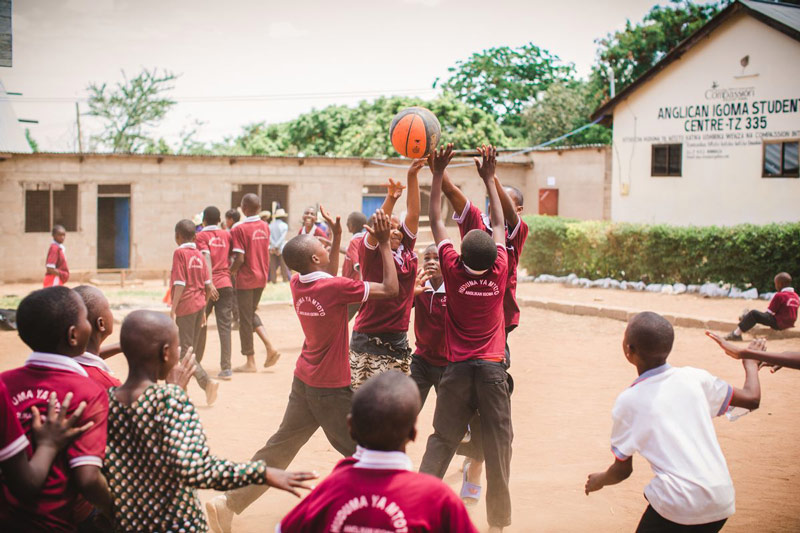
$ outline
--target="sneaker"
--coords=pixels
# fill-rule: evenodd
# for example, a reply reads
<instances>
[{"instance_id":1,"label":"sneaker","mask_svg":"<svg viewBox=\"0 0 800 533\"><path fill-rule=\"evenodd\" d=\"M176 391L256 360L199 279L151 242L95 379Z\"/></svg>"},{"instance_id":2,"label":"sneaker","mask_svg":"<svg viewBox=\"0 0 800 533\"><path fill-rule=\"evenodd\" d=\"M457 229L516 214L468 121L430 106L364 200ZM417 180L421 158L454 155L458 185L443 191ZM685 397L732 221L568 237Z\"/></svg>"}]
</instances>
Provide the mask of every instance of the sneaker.
<instances>
[{"instance_id":1,"label":"sneaker","mask_svg":"<svg viewBox=\"0 0 800 533\"><path fill-rule=\"evenodd\" d=\"M733 332L728 333L730 334L725 335L724 340L733 341L742 341L743 339L741 335L738 335Z\"/></svg>"},{"instance_id":2,"label":"sneaker","mask_svg":"<svg viewBox=\"0 0 800 533\"><path fill-rule=\"evenodd\" d=\"M227 500L225 495L217 496L206 502L205 506L208 517L208 525L214 533L230 533L232 529L233 511L227 505Z\"/></svg>"},{"instance_id":3,"label":"sneaker","mask_svg":"<svg viewBox=\"0 0 800 533\"><path fill-rule=\"evenodd\" d=\"M223 370L217 375L217 379L228 381L232 379L233 374L232 370L228 369L227 370Z\"/></svg>"},{"instance_id":4,"label":"sneaker","mask_svg":"<svg viewBox=\"0 0 800 533\"><path fill-rule=\"evenodd\" d=\"M207 402L207 405L211 406L216 401L218 393L219 386L219 382L211 378L206 386L205 390Z\"/></svg>"}]
</instances>

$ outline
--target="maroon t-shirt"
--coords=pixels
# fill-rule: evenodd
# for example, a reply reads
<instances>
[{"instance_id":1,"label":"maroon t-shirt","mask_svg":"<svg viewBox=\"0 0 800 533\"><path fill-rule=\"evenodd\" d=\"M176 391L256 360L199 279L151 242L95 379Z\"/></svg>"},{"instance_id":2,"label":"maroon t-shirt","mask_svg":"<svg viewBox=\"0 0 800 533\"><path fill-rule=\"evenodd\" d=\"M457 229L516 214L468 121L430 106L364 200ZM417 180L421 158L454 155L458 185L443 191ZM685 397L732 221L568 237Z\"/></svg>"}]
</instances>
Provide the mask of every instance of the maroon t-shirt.
<instances>
[{"instance_id":1,"label":"maroon t-shirt","mask_svg":"<svg viewBox=\"0 0 800 533\"><path fill-rule=\"evenodd\" d=\"M32 441L31 406L36 405L42 415L46 414L49 394L54 391L61 402L69 391L74 395L67 414L72 413L83 400L88 404L77 426L93 421L94 425L70 443L55 459L40 494L30 502L22 503L0 482L0 523L12 531L33 531L72 532L76 530L75 521L86 515L78 502L78 493L71 475L72 469L86 465L102 467L105 454L108 407L108 396L104 388L89 379L84 369L72 359L62 355L33 353L22 367L0 374L0 379L7 387L14 411L27 435ZM29 460L33 454L33 447L29 444L25 451Z\"/></svg>"},{"instance_id":2,"label":"maroon t-shirt","mask_svg":"<svg viewBox=\"0 0 800 533\"><path fill-rule=\"evenodd\" d=\"M349 342L347 304L366 301L369 293L369 283L341 277L334 277L327 273L319 271L303 275L296 275L291 278L290 285L295 310L300 321L305 337L301 353L296 364L295 375L308 386L323 388L334 388L350 386L351 381L349 358Z\"/></svg>"},{"instance_id":3,"label":"maroon t-shirt","mask_svg":"<svg viewBox=\"0 0 800 533\"><path fill-rule=\"evenodd\" d=\"M298 234L299 235L311 233L313 236L317 237L328 238L328 234L322 229L319 226L315 225L314 226L313 232L306 232L304 225L299 229Z\"/></svg>"},{"instance_id":4,"label":"maroon t-shirt","mask_svg":"<svg viewBox=\"0 0 800 533\"><path fill-rule=\"evenodd\" d=\"M410 461L403 465L395 464L406 456L400 452L382 452L375 460L376 452L367 449L360 460L340 463L328 477L313 490L281 521L276 531L286 533L405 532L416 533L437 532L477 533L460 498L438 478L426 474L409 471Z\"/></svg>"},{"instance_id":5,"label":"maroon t-shirt","mask_svg":"<svg viewBox=\"0 0 800 533\"><path fill-rule=\"evenodd\" d=\"M506 247L509 262L508 279L503 305L506 329L519 326L520 310L516 299L517 277L517 270L521 253L529 232L529 226L519 217L517 226L510 231L506 227ZM454 217L458 224L462 239L465 234L474 229L480 229L492 234L491 223L486 215L468 201L462 214Z\"/></svg>"},{"instance_id":6,"label":"maroon t-shirt","mask_svg":"<svg viewBox=\"0 0 800 533\"><path fill-rule=\"evenodd\" d=\"M171 276L171 286L174 294L174 287L180 285L185 287L179 302L172 300L172 304L175 308L175 312L178 317L189 315L198 312L206 306L205 285L210 282L210 278L205 261L201 254L197 249L194 242L181 244L174 252Z\"/></svg>"},{"instance_id":7,"label":"maroon t-shirt","mask_svg":"<svg viewBox=\"0 0 800 533\"><path fill-rule=\"evenodd\" d=\"M195 241L198 249L201 253L210 257L212 268L212 282L216 288L222 288L231 287L232 284L229 267L229 258L231 254L232 242L231 234L215 225L213 226L207 226L197 233Z\"/></svg>"},{"instance_id":8,"label":"maroon t-shirt","mask_svg":"<svg viewBox=\"0 0 800 533\"><path fill-rule=\"evenodd\" d=\"M30 443L26 436L17 416L6 387L4 383L0 380L0 462L6 461L21 452L27 449Z\"/></svg>"},{"instance_id":9,"label":"maroon t-shirt","mask_svg":"<svg viewBox=\"0 0 800 533\"><path fill-rule=\"evenodd\" d=\"M244 261L236 274L236 288L245 290L263 288L267 285L269 270L269 257L270 234L269 226L260 219L258 215L245 218L234 225L231 231L232 238L233 252L244 254Z\"/></svg>"},{"instance_id":10,"label":"maroon t-shirt","mask_svg":"<svg viewBox=\"0 0 800 533\"><path fill-rule=\"evenodd\" d=\"M401 227L402 237L401 244L392 254L399 282L399 294L396 298L377 301L373 300L365 302L361 307L355 321L354 330L364 333L404 333L408 331L418 264L418 258L414 250L416 235L412 235L404 223ZM383 283L383 264L378 245L372 247L365 236L359 245L359 261L362 278L365 281Z\"/></svg>"},{"instance_id":11,"label":"maroon t-shirt","mask_svg":"<svg viewBox=\"0 0 800 533\"><path fill-rule=\"evenodd\" d=\"M425 290L414 298L415 318L414 327L416 342L416 349L414 354L419 356L429 363L435 366L446 366L448 362L447 357L445 334L445 326L447 299L444 282L438 289L434 289L428 280L425 286Z\"/></svg>"},{"instance_id":12,"label":"maroon t-shirt","mask_svg":"<svg viewBox=\"0 0 800 533\"><path fill-rule=\"evenodd\" d=\"M361 275L357 267L359 264L359 249L361 242L364 238L364 232L353 235L350 241L343 261L342 270L342 276L348 278L355 280L361 280Z\"/></svg>"},{"instance_id":13,"label":"maroon t-shirt","mask_svg":"<svg viewBox=\"0 0 800 533\"><path fill-rule=\"evenodd\" d=\"M505 247L499 243L497 258L492 268L481 274L469 272L449 239L439 242L439 256L447 297L445 331L448 361L455 362L476 359L503 359L505 354L505 335L503 311L503 298L507 281L508 257Z\"/></svg>"},{"instance_id":14,"label":"maroon t-shirt","mask_svg":"<svg viewBox=\"0 0 800 533\"><path fill-rule=\"evenodd\" d=\"M61 285L65 284L69 279L69 270L66 259L63 245L60 244L54 241L50 245L46 259L46 267L55 269L58 271L58 275Z\"/></svg>"},{"instance_id":15,"label":"maroon t-shirt","mask_svg":"<svg viewBox=\"0 0 800 533\"><path fill-rule=\"evenodd\" d=\"M775 294L770 302L768 309L775 317L779 329L785 329L793 327L796 321L798 312L798 305L800 305L800 299L792 287L787 287Z\"/></svg>"},{"instance_id":16,"label":"maroon t-shirt","mask_svg":"<svg viewBox=\"0 0 800 533\"><path fill-rule=\"evenodd\" d=\"M121 381L114 377L111 370L107 365L103 359L96 355L87 352L83 355L74 358L83 368L87 372L88 377L105 389L113 387L117 387L122 385Z\"/></svg>"}]
</instances>

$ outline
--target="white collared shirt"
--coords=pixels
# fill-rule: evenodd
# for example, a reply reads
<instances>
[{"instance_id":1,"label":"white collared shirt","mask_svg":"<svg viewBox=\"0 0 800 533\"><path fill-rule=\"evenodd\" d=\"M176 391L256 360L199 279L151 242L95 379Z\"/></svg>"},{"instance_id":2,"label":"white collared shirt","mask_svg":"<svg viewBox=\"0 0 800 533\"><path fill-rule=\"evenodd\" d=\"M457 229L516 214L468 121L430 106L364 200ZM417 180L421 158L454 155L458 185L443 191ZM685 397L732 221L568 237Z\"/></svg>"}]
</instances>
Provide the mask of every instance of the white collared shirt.
<instances>
[{"instance_id":1,"label":"white collared shirt","mask_svg":"<svg viewBox=\"0 0 800 533\"><path fill-rule=\"evenodd\" d=\"M354 464L354 468L375 469L402 470L413 471L413 464L408 455L400 451L378 451L360 447L356 449L359 457L353 456L359 460Z\"/></svg>"},{"instance_id":2,"label":"white collared shirt","mask_svg":"<svg viewBox=\"0 0 800 533\"><path fill-rule=\"evenodd\" d=\"M88 374L74 358L64 355L38 352L34 352L29 355L25 362L25 366L37 366L69 371L88 377Z\"/></svg>"},{"instance_id":3,"label":"white collared shirt","mask_svg":"<svg viewBox=\"0 0 800 533\"><path fill-rule=\"evenodd\" d=\"M203 231L213 231L218 230L220 229L218 225L208 225L210 226L205 226L200 230Z\"/></svg>"},{"instance_id":4,"label":"white collared shirt","mask_svg":"<svg viewBox=\"0 0 800 533\"><path fill-rule=\"evenodd\" d=\"M194 242L187 242L180 245L179 244L179 248L189 248L196 249L196 243Z\"/></svg>"},{"instance_id":5,"label":"white collared shirt","mask_svg":"<svg viewBox=\"0 0 800 533\"><path fill-rule=\"evenodd\" d=\"M108 374L112 375L114 374L110 367L108 366L102 358L95 354L86 351L83 355L77 356L73 359L80 364L86 366L90 366L98 368L102 370Z\"/></svg>"}]
</instances>

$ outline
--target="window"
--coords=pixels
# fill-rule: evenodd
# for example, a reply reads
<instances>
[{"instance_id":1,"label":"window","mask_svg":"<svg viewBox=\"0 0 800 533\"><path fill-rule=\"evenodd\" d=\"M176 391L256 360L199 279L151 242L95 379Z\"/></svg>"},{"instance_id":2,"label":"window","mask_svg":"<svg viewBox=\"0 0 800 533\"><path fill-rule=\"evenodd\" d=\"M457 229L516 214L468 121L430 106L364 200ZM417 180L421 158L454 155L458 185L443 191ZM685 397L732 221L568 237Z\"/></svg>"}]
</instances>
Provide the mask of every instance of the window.
<instances>
[{"instance_id":1,"label":"window","mask_svg":"<svg viewBox=\"0 0 800 533\"><path fill-rule=\"evenodd\" d=\"M63 225L67 231L78 231L78 186L74 184L63 185L37 184L28 185L25 194L25 232L50 232L55 224Z\"/></svg>"},{"instance_id":2,"label":"window","mask_svg":"<svg viewBox=\"0 0 800 533\"><path fill-rule=\"evenodd\" d=\"M682 176L682 144L668 144L666 145L653 145L651 157L651 176Z\"/></svg>"},{"instance_id":3,"label":"window","mask_svg":"<svg viewBox=\"0 0 800 533\"><path fill-rule=\"evenodd\" d=\"M262 210L268 210L273 212L278 206L288 211L288 185L272 184L242 184L235 187L231 195L231 207L235 209L240 206L242 197L246 194L252 193L258 195L261 200Z\"/></svg>"},{"instance_id":4,"label":"window","mask_svg":"<svg viewBox=\"0 0 800 533\"><path fill-rule=\"evenodd\" d=\"M763 177L798 177L798 170L800 165L798 163L798 147L800 142L796 141L791 141L787 142L774 142L764 143L763 158Z\"/></svg>"}]
</instances>

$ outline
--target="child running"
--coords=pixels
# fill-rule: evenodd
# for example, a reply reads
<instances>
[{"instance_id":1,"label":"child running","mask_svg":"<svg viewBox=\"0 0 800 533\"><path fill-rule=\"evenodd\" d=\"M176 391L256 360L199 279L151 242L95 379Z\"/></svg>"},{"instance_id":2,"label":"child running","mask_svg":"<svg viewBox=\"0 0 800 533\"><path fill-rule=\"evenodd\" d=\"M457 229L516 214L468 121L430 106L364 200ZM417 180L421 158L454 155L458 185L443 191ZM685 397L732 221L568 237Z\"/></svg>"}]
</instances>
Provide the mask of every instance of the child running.
<instances>
[{"instance_id":1,"label":"child running","mask_svg":"<svg viewBox=\"0 0 800 533\"><path fill-rule=\"evenodd\" d=\"M44 287L63 285L69 280L69 270L66 259L64 243L66 236L66 229L61 225L55 225L52 230L53 241L49 247L46 259L46 272L43 284Z\"/></svg>"},{"instance_id":2,"label":"child running","mask_svg":"<svg viewBox=\"0 0 800 533\"><path fill-rule=\"evenodd\" d=\"M430 154L429 165L433 173L429 213L432 232L438 248L447 299L445 329L448 364L440 380L433 424L434 432L428 440L420 471L443 477L473 415L480 411L483 423L482 439L487 469L487 514L491 532L497 532L511 523L511 500L508 487L513 433L511 417L510 385L505 362L505 322L503 314L503 300L508 274L508 255L506 251L502 207L493 179L496 165L496 149L491 146L478 148L481 159L474 159L489 196L492 236L480 229L469 231L462 240L460 257L447 237L447 232L441 217L441 190L444 171L453 155L452 143Z\"/></svg>"},{"instance_id":3,"label":"child running","mask_svg":"<svg viewBox=\"0 0 800 533\"><path fill-rule=\"evenodd\" d=\"M290 473L269 467L262 461L236 463L218 458L210 454L201 422L191 401L184 391L176 385L158 385L157 380L164 379L179 360L179 340L177 328L162 313L140 310L129 314L121 326L120 342L129 366L129 375L124 385L108 390L109 411L108 422L108 455L104 467L114 499L114 531L208 531L196 492L198 488L224 490L251 484L271 485L299 496L297 488L309 488L303 482L316 478L316 474L308 472Z\"/></svg>"},{"instance_id":4,"label":"child running","mask_svg":"<svg viewBox=\"0 0 800 533\"><path fill-rule=\"evenodd\" d=\"M277 468L286 468L300 449L321 426L330 444L344 456L352 455L356 448L347 427L346 418L350 410L352 395L348 354L348 337L347 304L396 297L399 289L390 246L390 218L380 209L373 218L373 227L366 230L376 241L383 260L383 283L360 281L337 277L339 256L338 251L341 241L341 224L338 216L335 222L322 210L324 216L333 232L332 255L319 239L308 234L296 236L287 243L283 253L288 266L300 274L293 276L290 285L295 309L305 336L304 344L295 369L289 401L279 428L253 457ZM238 514L263 494L266 488L253 486L229 492L208 502L206 506L212 529L217 533L230 531L234 512Z\"/></svg>"},{"instance_id":5,"label":"child running","mask_svg":"<svg viewBox=\"0 0 800 533\"><path fill-rule=\"evenodd\" d=\"M400 291L397 297L384 302L367 302L361 306L355 320L350 346L350 359L352 386L354 390L373 375L392 369L398 370L408 375L410 371L411 353L407 338L417 270L418 258L414 250L419 221L420 198L418 180L418 173L425 163L424 158L412 162L407 175L408 183L407 210L404 222L392 214L396 203L402 193L403 185L390 179L387 194L382 209L391 218L392 230L391 242L392 262L398 276ZM367 234L360 244L359 257L362 279L372 282L381 281L384 269L382 255L378 250L378 244L373 236Z\"/></svg>"},{"instance_id":6,"label":"child running","mask_svg":"<svg viewBox=\"0 0 800 533\"><path fill-rule=\"evenodd\" d=\"M656 475L643 491L648 504L637 528L638 533L672 531L718 532L735 510L734 488L723 454L716 437L712 419L725 413L730 405L752 410L759 407L760 390L757 361L744 359L745 383L742 389L735 388L704 370L688 367L672 367L666 362L674 342L674 330L668 321L657 313L643 312L632 317L624 333L623 350L625 357L637 369L638 378L618 396L612 411L611 449L616 460L606 471L590 474L585 486L586 494L623 481L632 474L632 455L638 452L648 461Z\"/></svg>"},{"instance_id":7,"label":"child running","mask_svg":"<svg viewBox=\"0 0 800 533\"><path fill-rule=\"evenodd\" d=\"M749 331L757 324L765 325L775 330L783 330L793 327L797 319L800 298L792 286L792 276L786 272L782 272L774 277L774 285L777 292L772 298L766 311L750 310L745 310L741 317L737 328L725 336L724 340L742 341L742 333Z\"/></svg>"},{"instance_id":8,"label":"child running","mask_svg":"<svg viewBox=\"0 0 800 533\"><path fill-rule=\"evenodd\" d=\"M405 452L407 444L417 438L416 419L421 406L419 393L412 380L397 371L390 371L369 379L354 395L348 422L351 434L360 446L357 458L343 459L332 473L284 518L276 529L278 533L346 531L373 532L406 531L435 533L442 532L477 533L463 504L450 488L435 477L413 472L411 461Z\"/></svg>"}]
</instances>

